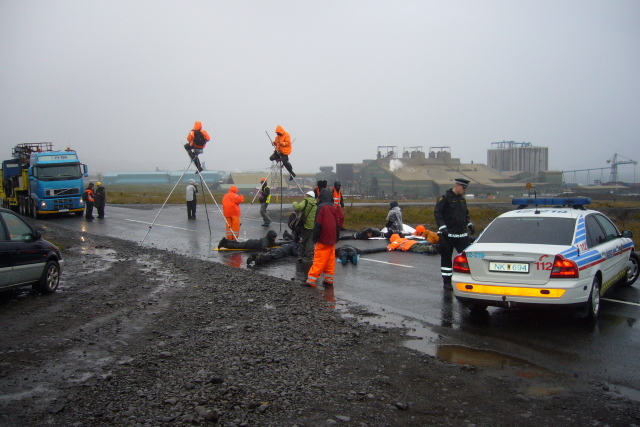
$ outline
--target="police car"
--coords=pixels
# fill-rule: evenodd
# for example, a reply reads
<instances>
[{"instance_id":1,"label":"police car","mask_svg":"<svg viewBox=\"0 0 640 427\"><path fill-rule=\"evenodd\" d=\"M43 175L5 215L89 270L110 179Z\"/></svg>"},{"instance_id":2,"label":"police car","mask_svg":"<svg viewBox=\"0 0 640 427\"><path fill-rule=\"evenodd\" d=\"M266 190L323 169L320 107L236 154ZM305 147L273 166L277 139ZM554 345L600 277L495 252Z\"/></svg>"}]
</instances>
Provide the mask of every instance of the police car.
<instances>
[{"instance_id":1,"label":"police car","mask_svg":"<svg viewBox=\"0 0 640 427\"><path fill-rule=\"evenodd\" d=\"M631 231L620 232L611 220L600 212L585 208L592 201L588 198L533 198L529 199L513 199L512 203L519 208L498 216L464 252L453 259L453 294L461 304L473 310L483 310L490 306L508 307L517 306L564 306L576 308L584 317L597 318L600 307L600 297L615 286L630 286L637 280L639 272L639 258L635 251Z\"/></svg>"}]
</instances>

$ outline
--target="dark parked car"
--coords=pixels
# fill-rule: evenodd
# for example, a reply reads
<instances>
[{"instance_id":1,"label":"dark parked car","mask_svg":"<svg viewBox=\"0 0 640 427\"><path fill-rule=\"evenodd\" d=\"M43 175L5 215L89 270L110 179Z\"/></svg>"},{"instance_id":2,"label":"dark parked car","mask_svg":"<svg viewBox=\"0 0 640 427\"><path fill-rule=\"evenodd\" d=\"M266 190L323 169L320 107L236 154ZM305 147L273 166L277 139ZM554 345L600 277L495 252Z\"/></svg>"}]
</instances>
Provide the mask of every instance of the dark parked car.
<instances>
[{"instance_id":1,"label":"dark parked car","mask_svg":"<svg viewBox=\"0 0 640 427\"><path fill-rule=\"evenodd\" d=\"M46 294L55 292L58 286L63 263L61 253L56 246L42 238L40 232L34 229L15 213L6 209L0 209L0 290L4 290L25 285L31 285L41 293Z\"/></svg>"}]
</instances>

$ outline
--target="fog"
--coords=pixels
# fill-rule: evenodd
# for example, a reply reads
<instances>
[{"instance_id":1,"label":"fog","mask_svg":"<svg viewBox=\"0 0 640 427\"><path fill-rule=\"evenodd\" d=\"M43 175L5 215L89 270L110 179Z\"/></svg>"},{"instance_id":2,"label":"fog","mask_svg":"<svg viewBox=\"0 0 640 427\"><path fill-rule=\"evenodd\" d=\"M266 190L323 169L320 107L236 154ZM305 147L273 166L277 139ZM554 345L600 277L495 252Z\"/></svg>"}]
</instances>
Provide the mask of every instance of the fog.
<instances>
[{"instance_id":1,"label":"fog","mask_svg":"<svg viewBox=\"0 0 640 427\"><path fill-rule=\"evenodd\" d=\"M316 172L320 166L374 159L379 145L405 147L451 147L452 156L467 162L485 163L492 142L517 141L549 148L549 169L562 170L608 167L607 160L617 155L640 161L640 24L640 1L625 1L318 1L63 1L6 0L0 3L0 159L9 158L14 144L50 140L58 148L74 147L93 173L115 171L183 170L190 162L181 146L196 119L213 137L201 157L209 170L268 170L272 149L265 131L273 138L276 125L282 125L296 142L290 160L296 172ZM620 165L619 177L633 181L634 165Z\"/></svg>"}]
</instances>

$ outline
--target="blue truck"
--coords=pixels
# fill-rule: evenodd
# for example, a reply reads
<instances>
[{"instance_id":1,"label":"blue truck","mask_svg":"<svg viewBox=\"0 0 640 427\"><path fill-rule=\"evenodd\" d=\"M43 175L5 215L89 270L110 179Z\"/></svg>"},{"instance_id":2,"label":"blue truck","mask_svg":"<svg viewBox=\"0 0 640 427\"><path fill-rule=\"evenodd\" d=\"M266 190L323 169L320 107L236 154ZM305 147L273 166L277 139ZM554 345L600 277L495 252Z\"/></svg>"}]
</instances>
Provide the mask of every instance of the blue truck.
<instances>
[{"instance_id":1,"label":"blue truck","mask_svg":"<svg viewBox=\"0 0 640 427\"><path fill-rule=\"evenodd\" d=\"M80 162L76 152L68 148L63 151L54 151L52 142L18 144L14 147L11 159L2 161L2 185L0 189L0 205L5 208L10 209L22 215L40 218L44 215L56 213L74 213L78 216L82 215L85 208L85 204L82 197L84 191L83 178L88 176L88 167Z\"/></svg>"}]
</instances>

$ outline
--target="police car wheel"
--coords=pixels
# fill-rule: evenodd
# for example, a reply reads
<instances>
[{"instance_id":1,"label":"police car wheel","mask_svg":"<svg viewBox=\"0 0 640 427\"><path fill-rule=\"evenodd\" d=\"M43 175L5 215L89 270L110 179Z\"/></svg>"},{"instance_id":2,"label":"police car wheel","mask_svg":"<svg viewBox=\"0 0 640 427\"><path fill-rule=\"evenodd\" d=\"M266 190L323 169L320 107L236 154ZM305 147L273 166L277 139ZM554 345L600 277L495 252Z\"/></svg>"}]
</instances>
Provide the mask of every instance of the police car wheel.
<instances>
[{"instance_id":1,"label":"police car wheel","mask_svg":"<svg viewBox=\"0 0 640 427\"><path fill-rule=\"evenodd\" d=\"M639 266L640 262L640 258L635 252L631 252L630 257L628 263L628 268L626 276L623 279L620 284L622 286L629 286L633 285L638 278L638 276L640 273Z\"/></svg>"},{"instance_id":2,"label":"police car wheel","mask_svg":"<svg viewBox=\"0 0 640 427\"><path fill-rule=\"evenodd\" d=\"M594 277L593 283L590 294L587 306L588 311L587 315L587 319L592 320L597 319L600 309L600 280L598 277Z\"/></svg>"}]
</instances>

